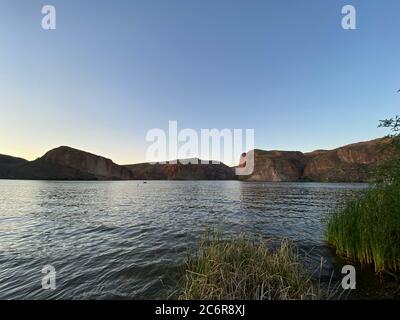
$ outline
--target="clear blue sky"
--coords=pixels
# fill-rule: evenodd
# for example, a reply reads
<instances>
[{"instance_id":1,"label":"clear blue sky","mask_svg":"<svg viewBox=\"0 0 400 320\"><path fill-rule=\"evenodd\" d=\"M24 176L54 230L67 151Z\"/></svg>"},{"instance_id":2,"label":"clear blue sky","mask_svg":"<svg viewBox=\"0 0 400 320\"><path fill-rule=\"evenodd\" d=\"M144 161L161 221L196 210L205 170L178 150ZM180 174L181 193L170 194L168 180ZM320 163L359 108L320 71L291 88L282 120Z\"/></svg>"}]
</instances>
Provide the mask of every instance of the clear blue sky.
<instances>
[{"instance_id":1,"label":"clear blue sky","mask_svg":"<svg viewBox=\"0 0 400 320\"><path fill-rule=\"evenodd\" d=\"M319 148L331 148L384 135L376 126L379 119L392 116L400 110L400 95L395 93L400 87L400 2L396 0L347 1L325 0L276 0L272 1L236 0L109 0L105 1L49 0L44 1L2 0L0 6L0 153L34 159L53 147L67 145L110 157L118 163L131 163L144 161L146 147L145 134L151 128L167 128L169 120L177 120L180 128L254 128L256 148L309 151ZM357 8L357 31L346 31L341 28L341 7L350 3ZM57 31L41 30L41 7L50 3L57 8Z\"/></svg>"}]
</instances>

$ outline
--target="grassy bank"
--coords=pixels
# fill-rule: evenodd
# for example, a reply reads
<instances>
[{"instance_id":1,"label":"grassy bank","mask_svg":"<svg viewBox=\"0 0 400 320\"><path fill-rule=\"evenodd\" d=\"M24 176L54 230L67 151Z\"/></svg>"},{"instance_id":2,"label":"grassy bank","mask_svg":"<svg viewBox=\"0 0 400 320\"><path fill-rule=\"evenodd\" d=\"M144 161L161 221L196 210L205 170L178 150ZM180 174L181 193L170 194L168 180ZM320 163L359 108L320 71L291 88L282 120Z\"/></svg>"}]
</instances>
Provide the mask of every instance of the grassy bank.
<instances>
[{"instance_id":1,"label":"grassy bank","mask_svg":"<svg viewBox=\"0 0 400 320\"><path fill-rule=\"evenodd\" d=\"M381 184L369 190L364 197L356 201L349 202L343 210L333 215L329 221L326 228L325 237L328 242L333 245L339 255L364 263L370 264L374 264L376 272L389 271L400 271L400 183L397 179L385 184Z\"/></svg>"},{"instance_id":2,"label":"grassy bank","mask_svg":"<svg viewBox=\"0 0 400 320\"><path fill-rule=\"evenodd\" d=\"M303 270L293 246L287 241L283 241L280 247L273 251L268 248L265 243L256 243L248 240L243 236L236 240L222 241L219 236L211 233L203 239L196 254L188 258L184 278L181 285L179 298L185 300L218 300L222 299L233 300L237 299L250 300L268 300L277 299L281 300L294 299L320 299L321 295L318 284Z\"/></svg>"}]
</instances>

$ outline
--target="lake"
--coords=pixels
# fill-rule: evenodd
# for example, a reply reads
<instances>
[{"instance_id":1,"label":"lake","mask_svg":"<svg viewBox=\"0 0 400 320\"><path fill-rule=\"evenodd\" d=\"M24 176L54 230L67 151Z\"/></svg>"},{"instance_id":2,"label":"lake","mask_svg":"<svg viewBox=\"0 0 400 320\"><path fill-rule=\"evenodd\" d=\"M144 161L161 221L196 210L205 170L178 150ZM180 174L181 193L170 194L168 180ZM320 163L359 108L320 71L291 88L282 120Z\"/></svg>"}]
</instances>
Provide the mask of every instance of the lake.
<instances>
[{"instance_id":1,"label":"lake","mask_svg":"<svg viewBox=\"0 0 400 320\"><path fill-rule=\"evenodd\" d=\"M168 296L175 284L178 273L189 250L194 249L208 226L220 230L228 237L242 233L262 239L270 239L272 244L282 238L289 238L306 254L304 260L310 270L319 266L322 255L325 261L322 276L326 280L339 263L323 240L323 224L334 209L343 205L345 200L360 195L367 185L363 184L285 183L259 183L232 181L169 181L75 182L25 181L0 180L0 299L156 299ZM42 290L42 267L50 264L56 268L57 290Z\"/></svg>"}]
</instances>

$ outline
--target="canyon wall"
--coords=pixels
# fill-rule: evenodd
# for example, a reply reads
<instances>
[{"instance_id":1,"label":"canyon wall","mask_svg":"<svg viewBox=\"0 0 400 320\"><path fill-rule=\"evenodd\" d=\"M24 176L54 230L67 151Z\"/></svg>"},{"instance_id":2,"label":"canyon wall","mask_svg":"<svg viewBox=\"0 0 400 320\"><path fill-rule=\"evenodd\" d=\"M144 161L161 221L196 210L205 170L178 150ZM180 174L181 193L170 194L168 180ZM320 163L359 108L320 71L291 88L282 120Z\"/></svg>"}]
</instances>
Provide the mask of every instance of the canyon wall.
<instances>
[{"instance_id":1,"label":"canyon wall","mask_svg":"<svg viewBox=\"0 0 400 320\"><path fill-rule=\"evenodd\" d=\"M222 163L218 164L185 164L179 163L153 164L145 163L121 166L109 159L83 151L64 146L49 151L42 157L34 161L30 161L0 154L0 179L72 180L232 180L278 182L283 181L349 182L368 182L374 179L375 169L389 159L398 158L398 153L392 139L382 138L370 141L357 143L331 150L318 150L308 153L304 153L297 151L266 151L257 149L243 155L240 166L244 166L250 155L254 154L254 172L248 176L235 176L234 169Z\"/></svg>"},{"instance_id":2,"label":"canyon wall","mask_svg":"<svg viewBox=\"0 0 400 320\"><path fill-rule=\"evenodd\" d=\"M249 155L254 154L255 167L253 174L241 178L241 180L254 181L306 181L329 182L366 182L374 179L374 172L377 167L395 156L396 152L392 139L385 138L370 141L357 143L349 145L332 150L318 150L308 153L281 151L272 151L254 150L250 151Z\"/></svg>"}]
</instances>

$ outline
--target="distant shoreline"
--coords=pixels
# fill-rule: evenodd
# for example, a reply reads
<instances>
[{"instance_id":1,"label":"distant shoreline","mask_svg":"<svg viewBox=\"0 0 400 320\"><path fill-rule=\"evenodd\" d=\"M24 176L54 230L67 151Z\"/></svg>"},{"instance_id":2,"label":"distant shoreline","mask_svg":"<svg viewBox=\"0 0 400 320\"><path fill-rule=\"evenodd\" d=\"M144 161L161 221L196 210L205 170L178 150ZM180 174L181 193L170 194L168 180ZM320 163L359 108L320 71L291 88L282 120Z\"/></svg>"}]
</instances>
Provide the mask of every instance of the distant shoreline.
<instances>
[{"instance_id":1,"label":"distant shoreline","mask_svg":"<svg viewBox=\"0 0 400 320\"><path fill-rule=\"evenodd\" d=\"M107 182L148 182L146 183L155 182L237 182L247 184L267 184L271 185L278 184L336 184L350 184L369 185L375 182L357 182L339 181L335 182L329 181L330 182L314 181L262 181L236 180L60 180L50 179L46 180L40 179L14 179L0 178L0 181L28 181L51 182L92 182L96 183Z\"/></svg>"},{"instance_id":2,"label":"distant shoreline","mask_svg":"<svg viewBox=\"0 0 400 320\"><path fill-rule=\"evenodd\" d=\"M110 159L87 152L64 146L49 151L40 158L32 161L5 155L0 155L0 179L21 180L66 181L232 181L277 182L368 183L375 181L376 176L376 169L385 162L393 158L395 154L393 139L387 138L382 138L374 140L352 144L332 150L319 150L309 153L304 153L297 151L268 151L257 149L251 150L241 156L239 167L246 166L246 162L250 159L254 159L254 169L250 175L244 176L236 176L235 167L230 167L221 162L217 164L210 161L204 161L197 159L196 163L182 163L178 160L155 164L145 163L129 165L117 165Z\"/></svg>"}]
</instances>

